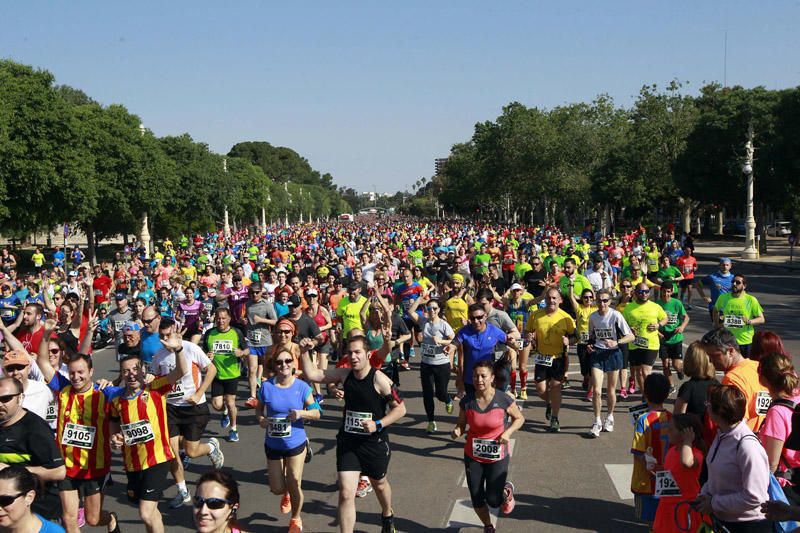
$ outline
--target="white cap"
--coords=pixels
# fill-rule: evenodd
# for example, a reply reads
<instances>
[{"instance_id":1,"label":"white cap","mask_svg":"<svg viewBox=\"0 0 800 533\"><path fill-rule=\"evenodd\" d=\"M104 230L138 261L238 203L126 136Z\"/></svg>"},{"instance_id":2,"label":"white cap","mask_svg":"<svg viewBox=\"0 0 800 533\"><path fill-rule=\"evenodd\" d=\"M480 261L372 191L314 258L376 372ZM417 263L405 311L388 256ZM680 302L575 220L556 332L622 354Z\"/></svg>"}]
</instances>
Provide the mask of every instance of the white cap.
<instances>
[{"instance_id":1,"label":"white cap","mask_svg":"<svg viewBox=\"0 0 800 533\"><path fill-rule=\"evenodd\" d=\"M519 283L515 283L511 285L510 289L511 291L518 290L523 290L523 287Z\"/></svg>"}]
</instances>

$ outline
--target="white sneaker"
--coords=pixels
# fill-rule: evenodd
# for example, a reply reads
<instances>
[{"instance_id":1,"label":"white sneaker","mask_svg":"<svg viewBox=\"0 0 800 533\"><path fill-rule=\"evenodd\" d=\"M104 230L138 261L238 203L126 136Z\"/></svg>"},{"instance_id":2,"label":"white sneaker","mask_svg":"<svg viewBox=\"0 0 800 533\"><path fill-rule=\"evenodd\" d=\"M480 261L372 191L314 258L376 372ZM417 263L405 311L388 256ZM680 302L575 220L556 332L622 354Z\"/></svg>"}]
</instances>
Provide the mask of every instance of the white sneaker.
<instances>
[{"instance_id":1,"label":"white sneaker","mask_svg":"<svg viewBox=\"0 0 800 533\"><path fill-rule=\"evenodd\" d=\"M614 418L610 416L607 416L603 423L602 430L602 431L607 432L613 432L614 430Z\"/></svg>"},{"instance_id":2,"label":"white sneaker","mask_svg":"<svg viewBox=\"0 0 800 533\"><path fill-rule=\"evenodd\" d=\"M589 436L593 438L596 438L600 436L601 430L601 425L599 421L600 420L596 420L593 424L589 432Z\"/></svg>"}]
</instances>

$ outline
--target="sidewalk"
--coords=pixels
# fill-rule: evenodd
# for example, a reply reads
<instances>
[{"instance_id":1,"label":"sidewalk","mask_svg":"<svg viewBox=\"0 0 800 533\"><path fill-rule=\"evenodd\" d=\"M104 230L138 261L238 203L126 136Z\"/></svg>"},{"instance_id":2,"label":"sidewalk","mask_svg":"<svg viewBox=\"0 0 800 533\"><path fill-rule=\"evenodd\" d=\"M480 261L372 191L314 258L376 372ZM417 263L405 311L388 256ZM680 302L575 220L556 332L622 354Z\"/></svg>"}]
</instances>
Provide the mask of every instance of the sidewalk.
<instances>
[{"instance_id":1,"label":"sidewalk","mask_svg":"<svg viewBox=\"0 0 800 533\"><path fill-rule=\"evenodd\" d=\"M720 257L729 257L735 262L743 262L792 270L800 270L800 247L795 245L793 261L790 262L790 248L786 239L770 237L767 243L767 253L755 260L749 260L741 259L741 252L744 247L744 240L717 240L695 239L695 254L698 258L715 260Z\"/></svg>"}]
</instances>

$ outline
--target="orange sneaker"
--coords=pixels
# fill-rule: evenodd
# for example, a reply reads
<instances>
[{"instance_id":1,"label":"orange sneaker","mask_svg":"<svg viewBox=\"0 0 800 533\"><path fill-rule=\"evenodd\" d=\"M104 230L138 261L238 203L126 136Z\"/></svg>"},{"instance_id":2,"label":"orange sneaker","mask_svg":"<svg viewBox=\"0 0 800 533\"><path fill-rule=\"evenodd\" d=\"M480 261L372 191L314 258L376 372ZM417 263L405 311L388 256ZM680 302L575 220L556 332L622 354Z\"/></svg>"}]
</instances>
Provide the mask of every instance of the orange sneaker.
<instances>
[{"instance_id":1,"label":"orange sneaker","mask_svg":"<svg viewBox=\"0 0 800 533\"><path fill-rule=\"evenodd\" d=\"M256 408L258 404L258 400L254 397L250 397L245 402L245 406L249 408Z\"/></svg>"},{"instance_id":2,"label":"orange sneaker","mask_svg":"<svg viewBox=\"0 0 800 533\"><path fill-rule=\"evenodd\" d=\"M291 501L290 496L287 491L283 496L280 503L280 509L281 513L286 514L291 511Z\"/></svg>"},{"instance_id":3,"label":"orange sneaker","mask_svg":"<svg viewBox=\"0 0 800 533\"><path fill-rule=\"evenodd\" d=\"M302 533L303 530L301 518L291 518L289 525L289 533Z\"/></svg>"}]
</instances>

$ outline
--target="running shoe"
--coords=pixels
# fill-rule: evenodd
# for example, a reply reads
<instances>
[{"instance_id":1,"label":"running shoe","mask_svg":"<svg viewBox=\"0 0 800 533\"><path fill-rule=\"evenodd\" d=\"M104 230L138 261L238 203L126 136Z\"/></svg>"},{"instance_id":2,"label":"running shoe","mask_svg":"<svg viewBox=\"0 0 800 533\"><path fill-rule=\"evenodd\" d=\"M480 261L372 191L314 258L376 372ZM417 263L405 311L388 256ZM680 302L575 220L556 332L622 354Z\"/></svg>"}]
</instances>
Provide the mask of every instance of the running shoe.
<instances>
[{"instance_id":1,"label":"running shoe","mask_svg":"<svg viewBox=\"0 0 800 533\"><path fill-rule=\"evenodd\" d=\"M86 523L85 518L85 511L84 507L80 506L78 510L77 517L77 524L79 528L85 526Z\"/></svg>"},{"instance_id":2,"label":"running shoe","mask_svg":"<svg viewBox=\"0 0 800 533\"><path fill-rule=\"evenodd\" d=\"M620 391L620 393L619 394L621 399L627 399L628 395L628 391L624 386Z\"/></svg>"},{"instance_id":3,"label":"running shoe","mask_svg":"<svg viewBox=\"0 0 800 533\"><path fill-rule=\"evenodd\" d=\"M407 360L403 359L400 359L399 361L399 365L403 370L408 371L410 370L410 366Z\"/></svg>"},{"instance_id":4,"label":"running shoe","mask_svg":"<svg viewBox=\"0 0 800 533\"><path fill-rule=\"evenodd\" d=\"M415 355L415 350L413 346L410 348L409 357L409 358L413 358Z\"/></svg>"},{"instance_id":5,"label":"running shoe","mask_svg":"<svg viewBox=\"0 0 800 533\"><path fill-rule=\"evenodd\" d=\"M694 307L690 304L686 304L685 308L687 309L685 310L692 310L693 308Z\"/></svg>"},{"instance_id":6,"label":"running shoe","mask_svg":"<svg viewBox=\"0 0 800 533\"><path fill-rule=\"evenodd\" d=\"M426 432L429 434L434 434L437 430L438 429L435 421L430 421L429 423L428 421Z\"/></svg>"},{"instance_id":7,"label":"running shoe","mask_svg":"<svg viewBox=\"0 0 800 533\"><path fill-rule=\"evenodd\" d=\"M446 404L445 409L446 407L446 411L448 414L452 414L454 409L454 403L451 398Z\"/></svg>"},{"instance_id":8,"label":"running shoe","mask_svg":"<svg viewBox=\"0 0 800 533\"><path fill-rule=\"evenodd\" d=\"M513 482L507 481L504 488L504 501L501 506L501 512L506 515L510 514L513 510L515 506L514 491L514 487Z\"/></svg>"},{"instance_id":9,"label":"running shoe","mask_svg":"<svg viewBox=\"0 0 800 533\"><path fill-rule=\"evenodd\" d=\"M236 429L231 429L229 432L228 439L226 439L230 442L237 442L239 441L239 437L238 430Z\"/></svg>"},{"instance_id":10,"label":"running shoe","mask_svg":"<svg viewBox=\"0 0 800 533\"><path fill-rule=\"evenodd\" d=\"M224 464L224 456L221 449L218 439L213 437L209 439L208 444L211 449L208 456L212 464L215 469L221 469Z\"/></svg>"},{"instance_id":11,"label":"running shoe","mask_svg":"<svg viewBox=\"0 0 800 533\"><path fill-rule=\"evenodd\" d=\"M599 437L602 429L602 426L599 420L596 420L589 431L588 435L593 438L595 438Z\"/></svg>"},{"instance_id":12,"label":"running shoe","mask_svg":"<svg viewBox=\"0 0 800 533\"><path fill-rule=\"evenodd\" d=\"M177 509L191 502L191 497L187 489L179 489L177 495L170 501L169 506L172 509Z\"/></svg>"},{"instance_id":13,"label":"running shoe","mask_svg":"<svg viewBox=\"0 0 800 533\"><path fill-rule=\"evenodd\" d=\"M230 418L227 412L224 412L221 418L220 424L222 429L228 428L230 425Z\"/></svg>"},{"instance_id":14,"label":"running shoe","mask_svg":"<svg viewBox=\"0 0 800 533\"><path fill-rule=\"evenodd\" d=\"M121 530L119 526L119 520L117 514L117 513L112 511L112 512L108 513L113 517L115 526L114 527L109 533L121 533Z\"/></svg>"},{"instance_id":15,"label":"running shoe","mask_svg":"<svg viewBox=\"0 0 800 533\"><path fill-rule=\"evenodd\" d=\"M305 465L306 464L310 463L313 458L313 450L311 446L311 444L308 438L306 438L306 448L307 452L304 461Z\"/></svg>"},{"instance_id":16,"label":"running shoe","mask_svg":"<svg viewBox=\"0 0 800 533\"><path fill-rule=\"evenodd\" d=\"M302 519L298 517L290 519L289 528L289 533L302 533L303 529Z\"/></svg>"},{"instance_id":17,"label":"running shoe","mask_svg":"<svg viewBox=\"0 0 800 533\"><path fill-rule=\"evenodd\" d=\"M283 494L280 504L280 512L283 514L288 514L291 510L291 500L290 495L287 490L287 492Z\"/></svg>"},{"instance_id":18,"label":"running shoe","mask_svg":"<svg viewBox=\"0 0 800 533\"><path fill-rule=\"evenodd\" d=\"M183 449L182 448L179 452L179 458L181 462L183 468L185 471L188 467L190 463L190 459L189 457Z\"/></svg>"},{"instance_id":19,"label":"running shoe","mask_svg":"<svg viewBox=\"0 0 800 533\"><path fill-rule=\"evenodd\" d=\"M258 402L256 398L255 397L251 397L245 402L245 406L249 408L256 408L258 404Z\"/></svg>"},{"instance_id":20,"label":"running shoe","mask_svg":"<svg viewBox=\"0 0 800 533\"><path fill-rule=\"evenodd\" d=\"M628 393L631 394L635 394L636 390L636 388L634 384L632 382L628 388Z\"/></svg>"},{"instance_id":21,"label":"running shoe","mask_svg":"<svg viewBox=\"0 0 800 533\"><path fill-rule=\"evenodd\" d=\"M614 420L613 416L607 416L604 421L603 424L602 431L607 432L613 432L614 430Z\"/></svg>"},{"instance_id":22,"label":"running shoe","mask_svg":"<svg viewBox=\"0 0 800 533\"><path fill-rule=\"evenodd\" d=\"M518 398L518 399L523 400L527 400L528 398L527 392L526 389L522 389L519 391Z\"/></svg>"},{"instance_id":23,"label":"running shoe","mask_svg":"<svg viewBox=\"0 0 800 533\"><path fill-rule=\"evenodd\" d=\"M314 394L313 397L315 401L316 402L320 405L322 405L324 402L324 396L321 394Z\"/></svg>"},{"instance_id":24,"label":"running shoe","mask_svg":"<svg viewBox=\"0 0 800 533\"><path fill-rule=\"evenodd\" d=\"M553 416L550 421L550 426L548 430L548 431L552 433L556 433L560 432L560 425L559 421L557 417Z\"/></svg>"},{"instance_id":25,"label":"running shoe","mask_svg":"<svg viewBox=\"0 0 800 533\"><path fill-rule=\"evenodd\" d=\"M593 397L593 389L589 389L586 395L586 399L587 401L591 401Z\"/></svg>"},{"instance_id":26,"label":"running shoe","mask_svg":"<svg viewBox=\"0 0 800 533\"><path fill-rule=\"evenodd\" d=\"M547 403L546 405L545 418L546 420L550 420L551 418L551 414L552 410L551 409L551 404Z\"/></svg>"},{"instance_id":27,"label":"running shoe","mask_svg":"<svg viewBox=\"0 0 800 533\"><path fill-rule=\"evenodd\" d=\"M676 393L676 388L673 386L670 387L669 396L671 396Z\"/></svg>"},{"instance_id":28,"label":"running shoe","mask_svg":"<svg viewBox=\"0 0 800 533\"><path fill-rule=\"evenodd\" d=\"M387 517L382 517L382 526L381 533L396 533L396 530L393 519L395 516L391 515Z\"/></svg>"},{"instance_id":29,"label":"running shoe","mask_svg":"<svg viewBox=\"0 0 800 533\"><path fill-rule=\"evenodd\" d=\"M356 494L356 498L364 498L368 493L373 491L372 485L368 479L360 478L358 484Z\"/></svg>"}]
</instances>

